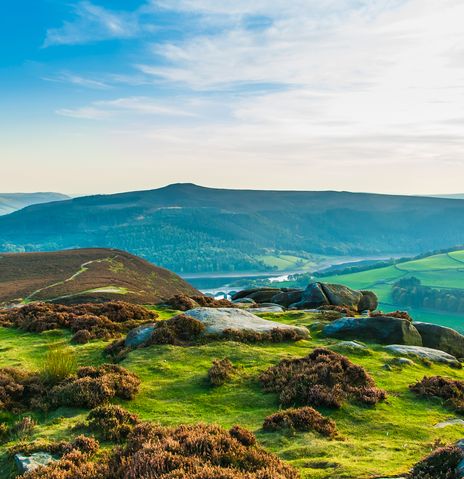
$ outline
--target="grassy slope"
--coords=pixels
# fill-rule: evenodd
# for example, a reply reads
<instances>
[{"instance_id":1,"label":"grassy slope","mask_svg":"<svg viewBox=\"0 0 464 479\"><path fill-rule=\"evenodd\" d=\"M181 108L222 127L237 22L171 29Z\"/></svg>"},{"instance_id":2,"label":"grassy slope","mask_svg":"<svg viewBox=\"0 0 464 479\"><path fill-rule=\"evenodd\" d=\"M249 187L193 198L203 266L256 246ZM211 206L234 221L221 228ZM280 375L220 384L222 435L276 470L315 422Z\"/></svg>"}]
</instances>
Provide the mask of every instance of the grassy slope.
<instances>
[{"instance_id":1,"label":"grassy slope","mask_svg":"<svg viewBox=\"0 0 464 479\"><path fill-rule=\"evenodd\" d=\"M440 288L453 288L464 289L464 251L459 251L446 254L441 254L392 266L356 273L324 277L322 281L341 283L357 289L370 289L377 293L381 302L381 307L388 309L399 307L391 300L391 285L402 277L414 276L421 280L424 285ZM416 320L432 322L455 328L464 332L464 319L462 315L450 313L418 309L411 309L412 314Z\"/></svg>"},{"instance_id":2,"label":"grassy slope","mask_svg":"<svg viewBox=\"0 0 464 479\"><path fill-rule=\"evenodd\" d=\"M408 390L408 385L426 374L437 374L464 379L464 371L436 365L431 368L420 365L390 372L381 368L389 356L380 346L371 346L372 356L347 355L356 363L366 367L379 386L388 390L389 400L371 409L348 404L338 411L323 411L336 420L341 436L340 440L328 440L312 433L291 435L275 433L263 433L260 429L264 417L278 409L276 395L263 393L256 378L260 371L288 356L304 356L315 346L332 344L329 340L316 339L295 344L248 345L229 342L213 343L195 347L154 346L133 352L122 364L139 375L142 380L142 391L136 399L123 405L145 419L155 420L163 424L192 423L201 421L218 423L226 427L239 423L255 431L261 443L300 469L303 478L322 479L352 478L361 479L383 475L403 473L419 458L430 450L435 439L450 442L462 437L462 431L456 426L434 430L433 425L454 416L437 402L418 400ZM60 341L68 342L69 335L58 332L50 332L37 335L0 328L1 357L0 366L38 367L50 343ZM57 411L37 417L40 423L35 437L63 438L70 434L69 428L85 417L85 411L62 408ZM205 377L213 359L228 356L240 370L233 382L215 390L207 384ZM96 364L102 361L101 351L106 343L96 341L84 346L75 346L81 364ZM315 318L307 313L286 313L267 317L289 323L309 325ZM0 479L9 479L10 464L7 460L3 449L0 466ZM163 317L168 317L171 313L163 313Z\"/></svg>"}]
</instances>

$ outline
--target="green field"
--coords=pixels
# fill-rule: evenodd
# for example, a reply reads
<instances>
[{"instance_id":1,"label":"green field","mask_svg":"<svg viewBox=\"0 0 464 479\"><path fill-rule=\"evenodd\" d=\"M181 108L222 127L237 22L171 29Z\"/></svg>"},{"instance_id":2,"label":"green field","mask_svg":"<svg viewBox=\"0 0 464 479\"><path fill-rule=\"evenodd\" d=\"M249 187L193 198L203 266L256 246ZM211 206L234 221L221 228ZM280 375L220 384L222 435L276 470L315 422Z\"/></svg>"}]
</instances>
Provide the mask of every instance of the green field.
<instances>
[{"instance_id":1,"label":"green field","mask_svg":"<svg viewBox=\"0 0 464 479\"><path fill-rule=\"evenodd\" d=\"M393 303L391 296L391 285L400 279L414 276L420 280L423 285L438 288L464 289L464 250L449 253L435 255L420 259L406 262L395 265L356 273L335 275L322 278L322 281L340 283L356 289L367 289L375 291L379 297L381 308L386 310L394 308L405 309ZM451 327L464 332L464 315L413 308L409 310L415 320L431 322Z\"/></svg>"},{"instance_id":2,"label":"green field","mask_svg":"<svg viewBox=\"0 0 464 479\"><path fill-rule=\"evenodd\" d=\"M265 264L268 268L276 268L277 271L294 271L298 269L305 270L314 269L317 265L326 258L319 256L315 256L310 259L286 254L269 254L267 255L258 256L257 259Z\"/></svg>"},{"instance_id":3,"label":"green field","mask_svg":"<svg viewBox=\"0 0 464 479\"><path fill-rule=\"evenodd\" d=\"M201 422L216 423L228 427L238 423L254 431L262 445L299 469L303 479L364 479L403 474L416 462L433 448L434 441L452 442L462 437L462 430L458 425L436 430L434 424L451 418L454 414L437 401L419 400L408 390L408 385L427 375L437 374L464 380L464 370L456 370L443 365L426 366L419 361L413 366L388 371L382 367L391 356L379 345L370 345L370 355L346 354L352 361L365 367L374 378L378 386L387 390L389 399L373 408L347 404L339 410L320 410L336 421L340 437L331 440L314 433L265 433L260 429L264 418L280 408L275 394L264 394L257 379L259 373L283 358L304 356L317 346L331 346L337 342L316 337L293 344L260 344L250 345L232 342L215 342L194 347L154 346L134 351L120 364L139 375L142 381L141 391L135 400L121 403L127 409L138 414L144 419L156 421L164 425ZM1 355L0 367L12 366L30 369L39 368L50 344L60 342L68 344L70 335L60 332L48 332L40 334L24 333L11 329L0 328ZM71 428L84 419L87 412L79 409L62 408L45 414L34 415L40 424L31 439L63 439L77 434ZM229 357L239 371L231 383L213 389L206 380L207 371L215 358ZM81 365L98 364L103 361L102 350L107 343L94 341L84 346L73 346ZM309 325L320 318L311 313L289 312L264 317L288 323ZM13 478L13 464L6 451L10 443L2 446L0 460L0 479ZM13 416L2 412L2 420L13 421ZM163 313L163 317L169 317L172 313Z\"/></svg>"}]
</instances>

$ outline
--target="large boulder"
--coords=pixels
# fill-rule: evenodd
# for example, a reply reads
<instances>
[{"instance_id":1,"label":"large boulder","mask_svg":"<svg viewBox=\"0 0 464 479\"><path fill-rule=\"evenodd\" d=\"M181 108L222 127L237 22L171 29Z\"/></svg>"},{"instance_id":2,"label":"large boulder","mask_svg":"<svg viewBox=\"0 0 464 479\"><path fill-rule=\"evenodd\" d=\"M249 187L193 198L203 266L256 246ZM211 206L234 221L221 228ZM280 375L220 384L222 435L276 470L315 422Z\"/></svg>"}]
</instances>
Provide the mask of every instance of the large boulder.
<instances>
[{"instance_id":1,"label":"large boulder","mask_svg":"<svg viewBox=\"0 0 464 479\"><path fill-rule=\"evenodd\" d=\"M270 302L272 297L282 291L280 288L273 288L269 287L267 288L255 288L243 290L236 293L232 295L231 300L233 301L244 298L250 298L254 300L259 303L260 302ZM267 299L261 299L262 297Z\"/></svg>"},{"instance_id":2,"label":"large boulder","mask_svg":"<svg viewBox=\"0 0 464 479\"><path fill-rule=\"evenodd\" d=\"M459 361L453 356L445 352L438 350L430 348L425 347L408 345L396 344L391 344L384 348L394 354L401 355L418 357L424 359L434 362L450 364L451 366L460 367Z\"/></svg>"},{"instance_id":3,"label":"large boulder","mask_svg":"<svg viewBox=\"0 0 464 479\"><path fill-rule=\"evenodd\" d=\"M276 329L287 330L292 330L298 333L301 337L305 338L309 337L309 331L304 327L293 326L263 319L253 314L246 310L235 308L196 308L185 313L185 314L202 322L206 327L205 333L216 334L221 334L227 329L265 333Z\"/></svg>"},{"instance_id":4,"label":"large boulder","mask_svg":"<svg viewBox=\"0 0 464 479\"><path fill-rule=\"evenodd\" d=\"M126 337L125 342L125 346L132 348L137 348L145 345L150 339L156 327L156 323L147 323L147 324L140 326L129 331Z\"/></svg>"},{"instance_id":5,"label":"large boulder","mask_svg":"<svg viewBox=\"0 0 464 479\"><path fill-rule=\"evenodd\" d=\"M377 309L378 305L378 299L377 295L373 292L371 291L361 290L360 292L362 295L361 299L358 305L358 311L374 311Z\"/></svg>"},{"instance_id":6,"label":"large boulder","mask_svg":"<svg viewBox=\"0 0 464 479\"><path fill-rule=\"evenodd\" d=\"M420 334L410 321L384 316L370 317L355 318L347 317L336 320L324 327L323 332L323 336L347 340L349 339L370 341L385 344L401 344L418 346L422 346L422 340Z\"/></svg>"},{"instance_id":7,"label":"large boulder","mask_svg":"<svg viewBox=\"0 0 464 479\"><path fill-rule=\"evenodd\" d=\"M317 308L321 306L330 304L328 299L321 287L321 283L310 283L307 287L302 293L301 300L290 305L291 308L302 309L308 309Z\"/></svg>"},{"instance_id":8,"label":"large boulder","mask_svg":"<svg viewBox=\"0 0 464 479\"><path fill-rule=\"evenodd\" d=\"M272 297L272 302L280 305L287 308L292 304L301 301L303 293L303 290L299 289L295 289L297 290L281 291Z\"/></svg>"},{"instance_id":9,"label":"large boulder","mask_svg":"<svg viewBox=\"0 0 464 479\"><path fill-rule=\"evenodd\" d=\"M336 306L340 306L347 307L353 310L357 310L363 296L361 292L353 290L343 285L338 284L320 283L322 289L330 304Z\"/></svg>"},{"instance_id":10,"label":"large boulder","mask_svg":"<svg viewBox=\"0 0 464 479\"><path fill-rule=\"evenodd\" d=\"M41 466L45 466L56 460L51 454L44 452L37 452L27 456L19 453L14 456L15 463L18 471L22 474L33 471Z\"/></svg>"},{"instance_id":11,"label":"large boulder","mask_svg":"<svg viewBox=\"0 0 464 479\"><path fill-rule=\"evenodd\" d=\"M464 336L453 329L433 324L421 322L415 322L414 325L419 332L422 338L423 345L427 347L440 350L450 354L458 358L464 358Z\"/></svg>"}]
</instances>

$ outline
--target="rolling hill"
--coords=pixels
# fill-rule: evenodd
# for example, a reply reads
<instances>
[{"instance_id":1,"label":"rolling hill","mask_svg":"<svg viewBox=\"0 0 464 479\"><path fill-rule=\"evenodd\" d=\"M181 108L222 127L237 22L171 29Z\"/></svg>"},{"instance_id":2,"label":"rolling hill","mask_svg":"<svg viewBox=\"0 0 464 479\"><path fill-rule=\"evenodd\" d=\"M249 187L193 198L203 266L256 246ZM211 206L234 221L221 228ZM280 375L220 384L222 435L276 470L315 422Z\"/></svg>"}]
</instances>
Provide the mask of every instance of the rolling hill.
<instances>
[{"instance_id":1,"label":"rolling hill","mask_svg":"<svg viewBox=\"0 0 464 479\"><path fill-rule=\"evenodd\" d=\"M81 247L111 247L125 250L180 273L191 272L215 272L261 270L269 269L263 259L278 253L305 259L311 254L356 256L400 254L414 254L464 243L464 204L461 200L339 192L263 191L211 189L189 184L177 184L154 190L84 197L58 202L32 206L0 218L0 251L10 252L54 250Z\"/></svg>"},{"instance_id":2,"label":"rolling hill","mask_svg":"<svg viewBox=\"0 0 464 479\"><path fill-rule=\"evenodd\" d=\"M417 278L423 285L437 289L455 290L459 293L464 291L464 249L430 256L389 266L348 274L340 274L322 277L323 282L334 282L341 283L356 289L367 289L375 291L381 301L380 308L386 310L399 309L408 309L415 320L431 322L447 326L464 332L464 314L438 310L434 308L425 308L421 306L412 306L405 308L403 304L399 304L393 299L392 287L395 282L409 278Z\"/></svg>"},{"instance_id":3,"label":"rolling hill","mask_svg":"<svg viewBox=\"0 0 464 479\"><path fill-rule=\"evenodd\" d=\"M67 195L56 193L0 193L0 215L5 215L34 204L39 204L70 199Z\"/></svg>"},{"instance_id":4,"label":"rolling hill","mask_svg":"<svg viewBox=\"0 0 464 479\"><path fill-rule=\"evenodd\" d=\"M156 266L142 259L122 251L111 249L81 249L44 253L0 254L0 306L37 301L57 301L61 303L104 301L109 300L122 300L142 304L155 304L167 299L178 293L199 294L196 290L174 273Z\"/></svg>"}]
</instances>

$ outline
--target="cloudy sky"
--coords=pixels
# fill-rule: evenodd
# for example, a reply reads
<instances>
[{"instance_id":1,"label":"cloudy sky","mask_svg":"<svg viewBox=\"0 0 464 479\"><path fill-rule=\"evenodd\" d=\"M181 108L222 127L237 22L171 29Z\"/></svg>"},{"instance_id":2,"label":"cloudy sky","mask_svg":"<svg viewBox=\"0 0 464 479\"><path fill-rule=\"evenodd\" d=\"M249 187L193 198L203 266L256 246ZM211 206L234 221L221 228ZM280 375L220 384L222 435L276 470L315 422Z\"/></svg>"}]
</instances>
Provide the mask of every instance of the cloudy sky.
<instances>
[{"instance_id":1,"label":"cloudy sky","mask_svg":"<svg viewBox=\"0 0 464 479\"><path fill-rule=\"evenodd\" d=\"M4 0L0 26L0 191L57 191L79 194L155 188L172 182L193 182L201 185L238 188L371 191L412 194L464 192L464 2L460 0L219 0Z\"/></svg>"}]
</instances>

